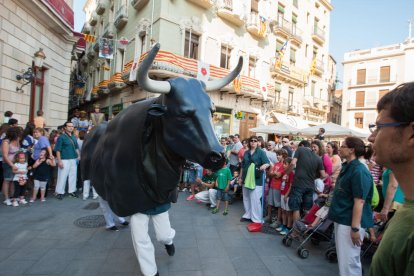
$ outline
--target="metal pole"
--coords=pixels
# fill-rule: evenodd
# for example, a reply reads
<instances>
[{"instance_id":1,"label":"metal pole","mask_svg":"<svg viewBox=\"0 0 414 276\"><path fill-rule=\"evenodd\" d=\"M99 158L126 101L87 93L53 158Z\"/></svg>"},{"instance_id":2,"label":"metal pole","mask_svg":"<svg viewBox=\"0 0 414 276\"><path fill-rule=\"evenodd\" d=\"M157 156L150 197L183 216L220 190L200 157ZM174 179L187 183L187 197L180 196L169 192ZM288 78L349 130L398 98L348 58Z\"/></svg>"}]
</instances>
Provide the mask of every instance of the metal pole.
<instances>
[{"instance_id":1,"label":"metal pole","mask_svg":"<svg viewBox=\"0 0 414 276\"><path fill-rule=\"evenodd\" d=\"M155 0L153 0L152 3L151 21L150 34L150 43L152 43L153 37L153 32L154 16L154 10Z\"/></svg>"},{"instance_id":2,"label":"metal pole","mask_svg":"<svg viewBox=\"0 0 414 276\"><path fill-rule=\"evenodd\" d=\"M189 35L188 50L188 58L191 58L191 40L192 32L192 28L190 28L189 31Z\"/></svg>"}]
</instances>

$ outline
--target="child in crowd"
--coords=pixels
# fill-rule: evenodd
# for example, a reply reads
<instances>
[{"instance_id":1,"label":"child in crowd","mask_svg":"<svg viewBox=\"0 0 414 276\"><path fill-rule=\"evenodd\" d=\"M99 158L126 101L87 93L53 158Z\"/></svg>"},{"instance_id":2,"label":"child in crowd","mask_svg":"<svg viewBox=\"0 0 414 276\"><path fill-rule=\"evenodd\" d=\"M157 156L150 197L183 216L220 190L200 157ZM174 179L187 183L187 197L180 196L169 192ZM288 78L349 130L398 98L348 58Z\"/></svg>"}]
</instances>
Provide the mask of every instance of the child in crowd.
<instances>
[{"instance_id":1,"label":"child in crowd","mask_svg":"<svg viewBox=\"0 0 414 276\"><path fill-rule=\"evenodd\" d=\"M19 207L19 202L22 204L27 204L27 202L24 197L26 187L25 187L27 182L28 176L27 178L28 166L25 152L19 151L15 156L13 171L14 175L13 182L15 187L12 205L15 207Z\"/></svg>"},{"instance_id":2,"label":"child in crowd","mask_svg":"<svg viewBox=\"0 0 414 276\"><path fill-rule=\"evenodd\" d=\"M217 203L216 208L212 210L213 215L214 214L219 213L221 200L225 201L225 208L223 214L223 215L227 215L228 213L229 194L228 193L229 188L232 177L230 169L227 166L227 161L226 159L222 168L216 172L217 177L216 181L217 193Z\"/></svg>"},{"instance_id":3,"label":"child in crowd","mask_svg":"<svg viewBox=\"0 0 414 276\"><path fill-rule=\"evenodd\" d=\"M197 183L202 186L206 187L207 189L196 194L195 197L199 203L200 202L207 203L209 207L210 208L214 209L216 206L216 197L217 191L215 188L215 183L217 178L216 174L211 171L213 170L207 169L206 168L206 172L202 179L198 178L196 180Z\"/></svg>"},{"instance_id":4,"label":"child in crowd","mask_svg":"<svg viewBox=\"0 0 414 276\"><path fill-rule=\"evenodd\" d=\"M267 199L267 205L268 203L267 211L267 215L265 218L265 222L271 222L271 218L272 208L277 208L277 221L276 221L270 225L275 228L281 225L281 207L280 209L281 203L281 188L282 178L285 172L285 169L283 164L284 160L287 156L287 151L284 149L279 149L276 153L278 162L274 164L274 165L269 174L270 180L270 186L269 193Z\"/></svg>"},{"instance_id":5,"label":"child in crowd","mask_svg":"<svg viewBox=\"0 0 414 276\"><path fill-rule=\"evenodd\" d=\"M33 165L34 173L34 187L32 197L30 200L31 203L35 201L40 188L40 196L41 202L45 202L45 196L46 186L48 182L51 178L52 168L56 166L55 159L50 157L47 149L43 148L40 152L39 158L35 162Z\"/></svg>"},{"instance_id":6,"label":"child in crowd","mask_svg":"<svg viewBox=\"0 0 414 276\"><path fill-rule=\"evenodd\" d=\"M231 189L233 190L234 194L236 194L240 186L238 183L239 171L235 170L233 174L233 178L231 179L230 188Z\"/></svg>"},{"instance_id":7,"label":"child in crowd","mask_svg":"<svg viewBox=\"0 0 414 276\"><path fill-rule=\"evenodd\" d=\"M283 235L286 235L289 231L292 226L293 218L293 214L288 205L288 199L292 182L293 182L294 177L294 173L293 171L288 175L285 174L282 178L281 191L281 200L282 218L282 222L281 226L276 229L277 230ZM288 157L284 160L283 165L286 171L289 166L292 161L292 157Z\"/></svg>"}]
</instances>

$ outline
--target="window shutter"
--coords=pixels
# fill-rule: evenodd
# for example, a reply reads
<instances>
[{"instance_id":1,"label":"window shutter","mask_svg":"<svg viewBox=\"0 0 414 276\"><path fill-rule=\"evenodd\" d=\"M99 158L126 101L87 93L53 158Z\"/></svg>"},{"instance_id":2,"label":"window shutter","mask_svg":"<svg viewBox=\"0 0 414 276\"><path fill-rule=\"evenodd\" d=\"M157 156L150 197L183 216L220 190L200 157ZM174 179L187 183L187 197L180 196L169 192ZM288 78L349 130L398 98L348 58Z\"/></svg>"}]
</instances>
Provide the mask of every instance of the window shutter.
<instances>
[{"instance_id":1,"label":"window shutter","mask_svg":"<svg viewBox=\"0 0 414 276\"><path fill-rule=\"evenodd\" d=\"M380 69L380 82L389 82L390 80L390 66L382 66Z\"/></svg>"},{"instance_id":2,"label":"window shutter","mask_svg":"<svg viewBox=\"0 0 414 276\"><path fill-rule=\"evenodd\" d=\"M359 128L363 128L363 124L364 114L363 112L358 112L354 114L355 122L355 127Z\"/></svg>"},{"instance_id":3,"label":"window shutter","mask_svg":"<svg viewBox=\"0 0 414 276\"><path fill-rule=\"evenodd\" d=\"M389 89L385 89L383 90L379 90L379 100L386 94L389 92Z\"/></svg>"},{"instance_id":4,"label":"window shutter","mask_svg":"<svg viewBox=\"0 0 414 276\"><path fill-rule=\"evenodd\" d=\"M259 1L257 0L251 0L251 11L257 12L258 14L259 10Z\"/></svg>"},{"instance_id":5,"label":"window shutter","mask_svg":"<svg viewBox=\"0 0 414 276\"><path fill-rule=\"evenodd\" d=\"M365 91L357 91L356 94L356 100L355 107L364 107L365 97Z\"/></svg>"},{"instance_id":6,"label":"window shutter","mask_svg":"<svg viewBox=\"0 0 414 276\"><path fill-rule=\"evenodd\" d=\"M283 6L279 5L278 6L278 12L283 13L285 12L285 10Z\"/></svg>"},{"instance_id":7,"label":"window shutter","mask_svg":"<svg viewBox=\"0 0 414 276\"><path fill-rule=\"evenodd\" d=\"M357 84L365 84L366 78L366 69L359 69L361 70L357 70Z\"/></svg>"},{"instance_id":8,"label":"window shutter","mask_svg":"<svg viewBox=\"0 0 414 276\"><path fill-rule=\"evenodd\" d=\"M297 22L297 15L293 14L292 15L292 21L295 25Z\"/></svg>"}]
</instances>

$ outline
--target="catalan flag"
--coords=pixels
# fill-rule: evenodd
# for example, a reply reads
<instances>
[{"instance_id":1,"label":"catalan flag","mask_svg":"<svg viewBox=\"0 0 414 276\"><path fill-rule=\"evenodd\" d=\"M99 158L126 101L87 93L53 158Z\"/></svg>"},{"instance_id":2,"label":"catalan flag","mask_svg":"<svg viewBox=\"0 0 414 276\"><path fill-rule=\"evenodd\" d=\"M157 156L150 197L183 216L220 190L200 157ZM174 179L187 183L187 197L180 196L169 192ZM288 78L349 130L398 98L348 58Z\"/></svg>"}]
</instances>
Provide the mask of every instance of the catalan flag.
<instances>
[{"instance_id":1,"label":"catalan flag","mask_svg":"<svg viewBox=\"0 0 414 276\"><path fill-rule=\"evenodd\" d=\"M262 16L260 16L260 24L259 35L264 37L266 34L267 29L266 18Z\"/></svg>"},{"instance_id":2,"label":"catalan flag","mask_svg":"<svg viewBox=\"0 0 414 276\"><path fill-rule=\"evenodd\" d=\"M91 43L97 42L96 41L96 36L87 34L83 34L84 38L85 41Z\"/></svg>"},{"instance_id":3,"label":"catalan flag","mask_svg":"<svg viewBox=\"0 0 414 276\"><path fill-rule=\"evenodd\" d=\"M233 80L233 84L234 90L235 92L240 93L241 91L241 79L240 74Z\"/></svg>"},{"instance_id":4,"label":"catalan flag","mask_svg":"<svg viewBox=\"0 0 414 276\"><path fill-rule=\"evenodd\" d=\"M281 68L283 61L284 54L287 47L288 41L290 40L286 40L286 41L282 47L281 49L276 51L276 58L275 67L279 69Z\"/></svg>"},{"instance_id":5,"label":"catalan flag","mask_svg":"<svg viewBox=\"0 0 414 276\"><path fill-rule=\"evenodd\" d=\"M310 74L311 76L315 74L316 68L316 57L314 58L313 59L311 63L310 70Z\"/></svg>"}]
</instances>

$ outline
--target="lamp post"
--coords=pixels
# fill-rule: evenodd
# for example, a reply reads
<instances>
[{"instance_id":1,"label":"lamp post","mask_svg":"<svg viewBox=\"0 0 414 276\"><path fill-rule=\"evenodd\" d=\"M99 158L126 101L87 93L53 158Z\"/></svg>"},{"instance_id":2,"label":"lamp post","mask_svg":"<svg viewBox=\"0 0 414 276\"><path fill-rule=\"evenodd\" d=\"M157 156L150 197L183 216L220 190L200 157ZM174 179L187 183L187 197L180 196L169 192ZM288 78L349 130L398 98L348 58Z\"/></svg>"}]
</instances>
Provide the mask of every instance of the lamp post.
<instances>
[{"instance_id":1,"label":"lamp post","mask_svg":"<svg viewBox=\"0 0 414 276\"><path fill-rule=\"evenodd\" d=\"M16 79L23 82L21 86L20 87L16 87L16 92L24 92L22 88L26 85L32 82L35 78L35 74L33 71L32 67L29 67L27 70L22 72L22 74L16 75ZM45 60L46 56L42 48L38 48L40 49L34 53L34 71L36 71L36 68L42 68L44 60Z\"/></svg>"}]
</instances>

